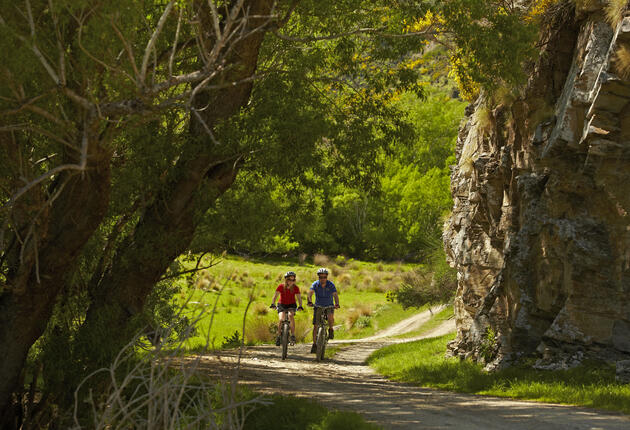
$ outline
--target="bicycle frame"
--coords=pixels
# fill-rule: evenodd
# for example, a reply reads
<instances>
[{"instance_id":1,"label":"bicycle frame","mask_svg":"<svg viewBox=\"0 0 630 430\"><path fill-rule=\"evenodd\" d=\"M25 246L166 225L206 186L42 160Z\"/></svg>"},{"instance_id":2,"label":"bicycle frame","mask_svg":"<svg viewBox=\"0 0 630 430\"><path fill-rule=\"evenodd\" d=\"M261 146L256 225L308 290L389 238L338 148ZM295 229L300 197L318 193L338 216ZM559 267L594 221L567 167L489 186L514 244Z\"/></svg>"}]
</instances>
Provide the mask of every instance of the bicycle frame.
<instances>
[{"instance_id":1,"label":"bicycle frame","mask_svg":"<svg viewBox=\"0 0 630 430\"><path fill-rule=\"evenodd\" d=\"M289 343L293 344L294 343L289 341L290 331L290 320L289 316L290 310L285 308L282 312L284 312L284 317L282 321L281 334L280 332L281 337L282 353L282 360L286 359L288 352L288 347Z\"/></svg>"},{"instance_id":2,"label":"bicycle frame","mask_svg":"<svg viewBox=\"0 0 630 430\"><path fill-rule=\"evenodd\" d=\"M334 306L323 306L315 308L315 312L318 313L316 320L317 321L316 338L317 349L316 352L316 361L321 361L324 359L325 351L328 339L328 311L335 308Z\"/></svg>"}]
</instances>

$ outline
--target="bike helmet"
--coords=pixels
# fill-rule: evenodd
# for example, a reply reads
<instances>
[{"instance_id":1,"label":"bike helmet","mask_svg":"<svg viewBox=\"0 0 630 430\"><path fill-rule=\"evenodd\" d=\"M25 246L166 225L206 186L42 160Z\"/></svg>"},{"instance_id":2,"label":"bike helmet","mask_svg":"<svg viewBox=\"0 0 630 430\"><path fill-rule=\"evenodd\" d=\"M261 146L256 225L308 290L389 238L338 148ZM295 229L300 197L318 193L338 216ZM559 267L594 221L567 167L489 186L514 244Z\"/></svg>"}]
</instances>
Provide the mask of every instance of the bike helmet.
<instances>
[{"instance_id":1,"label":"bike helmet","mask_svg":"<svg viewBox=\"0 0 630 430\"><path fill-rule=\"evenodd\" d=\"M285 273L284 278L287 278L291 276L296 277L296 273L292 271L289 271Z\"/></svg>"},{"instance_id":2,"label":"bike helmet","mask_svg":"<svg viewBox=\"0 0 630 430\"><path fill-rule=\"evenodd\" d=\"M317 271L317 275L324 274L328 275L328 271L327 269L322 267L323 268L318 269Z\"/></svg>"}]
</instances>

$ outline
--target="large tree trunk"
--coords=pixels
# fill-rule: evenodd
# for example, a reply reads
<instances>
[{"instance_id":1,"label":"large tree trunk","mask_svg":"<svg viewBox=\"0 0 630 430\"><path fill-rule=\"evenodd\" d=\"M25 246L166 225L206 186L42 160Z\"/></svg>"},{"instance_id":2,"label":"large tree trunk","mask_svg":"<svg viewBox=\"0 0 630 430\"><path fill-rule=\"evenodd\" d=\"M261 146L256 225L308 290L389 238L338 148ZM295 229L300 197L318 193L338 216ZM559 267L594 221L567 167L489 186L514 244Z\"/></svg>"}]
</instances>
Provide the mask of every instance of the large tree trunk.
<instances>
[{"instance_id":1,"label":"large tree trunk","mask_svg":"<svg viewBox=\"0 0 630 430\"><path fill-rule=\"evenodd\" d=\"M98 135L94 132L89 142L86 170L81 172L67 170L59 174L50 193L59 192L58 197L42 209L42 213L33 226L38 231L21 254L18 241L13 241L13 248L8 252L9 268L6 285L0 294L0 344L3 348L0 363L0 427L6 419L10 419L7 412L11 410L11 395L16 389L30 347L42 334L50 317L57 297L64 284L66 274L77 258L82 248L98 226L106 213L109 201L110 170L109 165L110 154L102 148ZM32 224L23 217L22 231L27 230ZM78 163L77 159L67 161Z\"/></svg>"},{"instance_id":2,"label":"large tree trunk","mask_svg":"<svg viewBox=\"0 0 630 430\"><path fill-rule=\"evenodd\" d=\"M175 258L188 248L200 218L220 195L230 187L235 177L238 163L238 154L231 153L214 142L209 133L217 123L235 114L248 103L253 83L245 80L253 75L257 64L259 51L264 35L264 18L254 18L247 23L251 29L259 28L234 46L230 62L234 67L222 76L222 82L237 82L223 89L200 93L195 100L195 105L200 108L198 115L191 115L189 141L185 146L170 179L158 195L153 203L146 208L132 234L123 240L116 250L111 266L102 278L95 282L91 292L91 303L85 323L81 329L77 342L89 367L99 366L108 363L119 349L130 340L138 326L131 323L140 313L150 292ZM245 8L251 15L260 17L270 15L272 0L252 0L247 2ZM107 333L108 343L106 348L101 344L97 347L92 342L98 342L98 333Z\"/></svg>"}]
</instances>

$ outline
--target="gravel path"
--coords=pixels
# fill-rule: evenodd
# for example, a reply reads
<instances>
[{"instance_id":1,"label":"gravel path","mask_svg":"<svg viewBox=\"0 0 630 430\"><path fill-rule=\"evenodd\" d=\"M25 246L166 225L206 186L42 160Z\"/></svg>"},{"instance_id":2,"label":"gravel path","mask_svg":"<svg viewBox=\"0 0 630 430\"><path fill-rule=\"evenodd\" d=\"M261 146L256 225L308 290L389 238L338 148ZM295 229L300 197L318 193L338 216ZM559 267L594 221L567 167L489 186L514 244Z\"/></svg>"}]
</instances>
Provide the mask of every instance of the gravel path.
<instances>
[{"instance_id":1,"label":"gravel path","mask_svg":"<svg viewBox=\"0 0 630 430\"><path fill-rule=\"evenodd\" d=\"M365 360L374 351L391 343L406 342L412 339L386 340L379 333L370 340L363 339L359 342L344 346L348 341L330 341L341 348L332 359L317 364L310 352L310 344L302 344L290 347L288 359L283 362L280 358L280 348L273 346L260 346L248 348L240 358L239 381L265 393L280 393L316 399L330 407L359 412L368 420L389 429L492 429L536 430L551 429L609 429L630 430L630 416L574 407L462 394L417 387L406 384L389 381L364 364ZM213 372L222 372L227 377L232 371L237 355L224 352L221 357L207 355L202 358L202 366ZM454 331L454 321L449 321L421 337L434 337ZM416 325L400 323L399 329L406 330ZM411 318L416 320L431 317L422 313ZM403 333L389 329L388 336Z\"/></svg>"}]
</instances>

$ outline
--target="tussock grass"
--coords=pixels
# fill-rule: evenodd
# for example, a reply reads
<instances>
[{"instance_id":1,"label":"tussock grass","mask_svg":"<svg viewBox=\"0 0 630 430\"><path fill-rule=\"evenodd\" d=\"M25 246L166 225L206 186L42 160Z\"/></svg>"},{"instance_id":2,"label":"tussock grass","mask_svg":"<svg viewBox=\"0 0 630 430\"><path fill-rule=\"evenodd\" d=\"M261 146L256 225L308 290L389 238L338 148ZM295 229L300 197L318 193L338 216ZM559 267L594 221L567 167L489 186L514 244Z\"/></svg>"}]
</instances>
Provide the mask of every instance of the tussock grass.
<instances>
[{"instance_id":1,"label":"tussock grass","mask_svg":"<svg viewBox=\"0 0 630 430\"><path fill-rule=\"evenodd\" d=\"M628 0L608 0L608 3L605 9L606 16L609 23L614 26L622 19L624 12L628 6Z\"/></svg>"},{"instance_id":2,"label":"tussock grass","mask_svg":"<svg viewBox=\"0 0 630 430\"><path fill-rule=\"evenodd\" d=\"M228 307L235 307L239 306L241 302L241 298L236 296L230 296L228 299L227 303ZM233 292L232 290L229 292Z\"/></svg>"},{"instance_id":3,"label":"tussock grass","mask_svg":"<svg viewBox=\"0 0 630 430\"><path fill-rule=\"evenodd\" d=\"M622 78L626 79L630 78L630 48L625 45L621 45L615 53L614 60L614 64L616 71Z\"/></svg>"},{"instance_id":4,"label":"tussock grass","mask_svg":"<svg viewBox=\"0 0 630 430\"><path fill-rule=\"evenodd\" d=\"M564 371L543 371L522 367L512 367L493 373L484 372L481 365L453 358L448 359L444 357L446 343L454 338L454 333L446 336L390 346L377 351L369 357L368 363L379 372L393 379L425 386L454 391L591 407L630 413L630 385L615 383L615 372L613 366L591 363Z\"/></svg>"},{"instance_id":5,"label":"tussock grass","mask_svg":"<svg viewBox=\"0 0 630 430\"><path fill-rule=\"evenodd\" d=\"M268 305L258 302L260 303L255 303L252 308L253 314L256 315L263 316L268 314L269 313L269 309Z\"/></svg>"},{"instance_id":6,"label":"tussock grass","mask_svg":"<svg viewBox=\"0 0 630 430\"><path fill-rule=\"evenodd\" d=\"M355 326L356 322L358 321L360 317L365 316L372 316L373 310L371 306L367 304L359 304L352 308L351 308L347 315L345 319L345 325L348 330Z\"/></svg>"},{"instance_id":7,"label":"tussock grass","mask_svg":"<svg viewBox=\"0 0 630 430\"><path fill-rule=\"evenodd\" d=\"M327 256L323 254L315 254L313 257L313 262L315 266L326 267L330 265L331 261L328 256Z\"/></svg>"},{"instance_id":8,"label":"tussock grass","mask_svg":"<svg viewBox=\"0 0 630 430\"><path fill-rule=\"evenodd\" d=\"M348 285L351 283L352 279L352 275L348 273L344 273L337 277L337 284L342 285Z\"/></svg>"},{"instance_id":9,"label":"tussock grass","mask_svg":"<svg viewBox=\"0 0 630 430\"><path fill-rule=\"evenodd\" d=\"M277 332L277 320L257 317L255 318L248 319L246 326L245 338L250 342L254 343L263 342L270 342L274 340Z\"/></svg>"}]
</instances>

